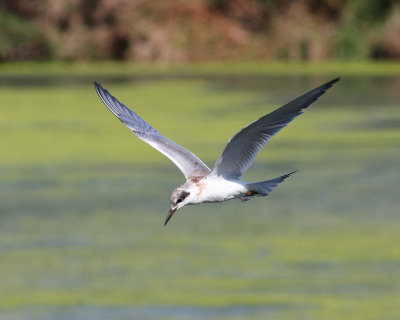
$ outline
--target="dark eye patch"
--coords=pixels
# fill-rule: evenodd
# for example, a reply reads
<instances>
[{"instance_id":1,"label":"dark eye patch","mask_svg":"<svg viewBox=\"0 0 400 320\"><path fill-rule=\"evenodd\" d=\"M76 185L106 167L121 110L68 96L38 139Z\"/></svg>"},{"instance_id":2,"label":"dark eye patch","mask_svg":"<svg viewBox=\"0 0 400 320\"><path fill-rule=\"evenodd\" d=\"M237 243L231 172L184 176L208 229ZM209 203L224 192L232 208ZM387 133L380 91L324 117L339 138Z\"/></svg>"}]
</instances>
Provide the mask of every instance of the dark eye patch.
<instances>
[{"instance_id":1,"label":"dark eye patch","mask_svg":"<svg viewBox=\"0 0 400 320\"><path fill-rule=\"evenodd\" d=\"M190 193L188 192L182 191L179 197L176 202L177 203L179 203L183 201Z\"/></svg>"}]
</instances>

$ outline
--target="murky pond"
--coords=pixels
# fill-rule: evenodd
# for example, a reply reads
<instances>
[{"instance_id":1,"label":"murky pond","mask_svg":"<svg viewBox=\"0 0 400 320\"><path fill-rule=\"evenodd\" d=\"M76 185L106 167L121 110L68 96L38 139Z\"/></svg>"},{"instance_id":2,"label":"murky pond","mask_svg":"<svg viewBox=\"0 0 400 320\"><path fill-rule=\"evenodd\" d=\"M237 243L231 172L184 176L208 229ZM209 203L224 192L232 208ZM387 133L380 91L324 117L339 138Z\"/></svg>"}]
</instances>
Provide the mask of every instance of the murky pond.
<instances>
[{"instance_id":1,"label":"murky pond","mask_svg":"<svg viewBox=\"0 0 400 320\"><path fill-rule=\"evenodd\" d=\"M166 228L162 226L169 206L169 196L174 187L183 182L183 177L171 162L137 139L110 114L95 94L92 81L98 81L167 136L188 148L212 166L229 138L243 126L288 101L334 77L324 76L231 75L177 74L133 75L84 75L0 76L0 146L3 151L0 160L0 312L3 319L287 319L358 319L399 318L400 280L398 245L400 241L400 216L398 194L400 187L400 76L346 76L303 115L275 136L260 153L244 178L250 181L263 180L298 169L296 174L265 198L243 204L237 201L188 207L181 210Z\"/></svg>"}]
</instances>

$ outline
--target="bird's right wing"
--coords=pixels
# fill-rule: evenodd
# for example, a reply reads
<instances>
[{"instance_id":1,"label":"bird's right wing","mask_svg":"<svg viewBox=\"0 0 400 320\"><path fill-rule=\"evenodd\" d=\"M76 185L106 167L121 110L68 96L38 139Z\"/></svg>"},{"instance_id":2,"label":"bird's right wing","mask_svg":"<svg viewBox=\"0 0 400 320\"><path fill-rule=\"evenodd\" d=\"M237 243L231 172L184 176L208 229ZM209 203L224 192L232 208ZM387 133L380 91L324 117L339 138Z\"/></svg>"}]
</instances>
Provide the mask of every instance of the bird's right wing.
<instances>
[{"instance_id":1,"label":"bird's right wing","mask_svg":"<svg viewBox=\"0 0 400 320\"><path fill-rule=\"evenodd\" d=\"M303 113L303 109L307 108L329 89L340 78L337 78L305 94L268 114L249 124L234 135L228 142L223 152L215 164L212 173L227 179L239 179L250 166L260 149L268 142L270 138L283 128L296 117Z\"/></svg>"},{"instance_id":2,"label":"bird's right wing","mask_svg":"<svg viewBox=\"0 0 400 320\"><path fill-rule=\"evenodd\" d=\"M159 151L169 158L182 171L186 178L196 171L206 172L210 172L210 169L196 156L193 153L163 136L153 127L139 116L120 102L105 89L102 86L95 82L95 87L99 96L108 109L139 138Z\"/></svg>"}]
</instances>

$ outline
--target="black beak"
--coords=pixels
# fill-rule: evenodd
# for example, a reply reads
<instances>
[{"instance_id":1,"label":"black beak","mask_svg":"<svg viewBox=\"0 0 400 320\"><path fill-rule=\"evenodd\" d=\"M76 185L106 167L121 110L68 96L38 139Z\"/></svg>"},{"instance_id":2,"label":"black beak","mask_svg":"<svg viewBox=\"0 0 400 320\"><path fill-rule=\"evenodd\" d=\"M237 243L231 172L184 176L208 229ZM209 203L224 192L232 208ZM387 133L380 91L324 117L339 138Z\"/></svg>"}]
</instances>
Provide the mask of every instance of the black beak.
<instances>
[{"instance_id":1,"label":"black beak","mask_svg":"<svg viewBox=\"0 0 400 320\"><path fill-rule=\"evenodd\" d=\"M172 207L169 211L165 221L164 226L166 226L169 221L175 212L176 212L177 208L173 209Z\"/></svg>"}]
</instances>

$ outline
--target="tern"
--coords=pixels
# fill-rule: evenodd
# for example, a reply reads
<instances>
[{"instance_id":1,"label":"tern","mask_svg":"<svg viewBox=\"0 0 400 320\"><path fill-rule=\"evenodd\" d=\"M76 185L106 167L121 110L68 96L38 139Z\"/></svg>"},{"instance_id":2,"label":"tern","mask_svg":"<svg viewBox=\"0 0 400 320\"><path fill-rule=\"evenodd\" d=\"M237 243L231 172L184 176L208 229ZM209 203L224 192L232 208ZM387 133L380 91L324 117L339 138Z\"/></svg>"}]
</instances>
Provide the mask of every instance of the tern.
<instances>
[{"instance_id":1,"label":"tern","mask_svg":"<svg viewBox=\"0 0 400 320\"><path fill-rule=\"evenodd\" d=\"M164 225L166 225L176 211L186 205L192 205L209 202L220 202L232 199L239 199L243 201L266 196L277 186L296 171L291 172L276 178L254 183L241 181L242 174L250 167L261 148L280 130L297 117L341 78L337 78L303 95L270 113L249 124L236 133L228 142L225 148L215 164L212 170L190 151L168 139L138 115L120 102L98 83L94 83L98 95L111 112L139 138L169 158L182 172L187 181L173 190L170 201L170 209L167 215Z\"/></svg>"}]
</instances>

